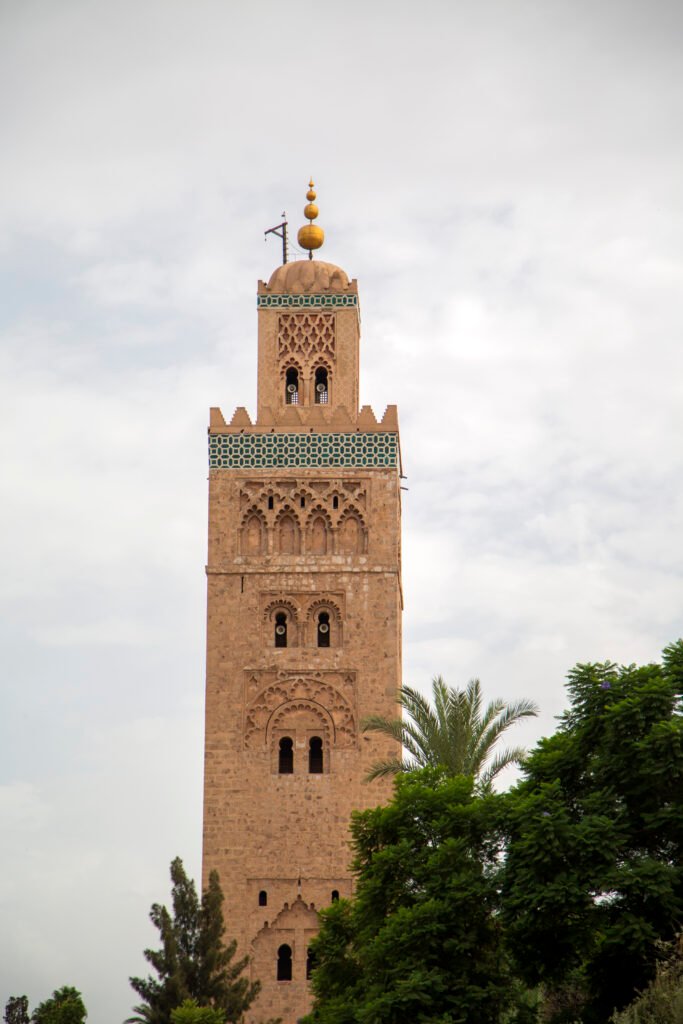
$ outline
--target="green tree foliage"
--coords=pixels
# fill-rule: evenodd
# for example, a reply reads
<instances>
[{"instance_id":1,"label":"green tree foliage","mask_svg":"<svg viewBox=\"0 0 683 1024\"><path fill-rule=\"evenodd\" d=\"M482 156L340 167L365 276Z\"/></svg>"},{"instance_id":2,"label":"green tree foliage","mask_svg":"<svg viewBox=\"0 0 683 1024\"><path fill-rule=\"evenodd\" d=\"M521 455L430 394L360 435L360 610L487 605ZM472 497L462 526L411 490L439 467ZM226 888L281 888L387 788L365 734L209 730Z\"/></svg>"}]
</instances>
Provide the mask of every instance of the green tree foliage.
<instances>
[{"instance_id":1,"label":"green tree foliage","mask_svg":"<svg viewBox=\"0 0 683 1024\"><path fill-rule=\"evenodd\" d=\"M375 764L368 776L368 781L386 775L412 771L426 767L443 768L450 776L467 775L475 777L483 788L488 787L496 776L508 765L518 764L526 752L520 747L508 748L494 755L494 750L504 733L520 719L537 715L538 709L532 701L522 700L509 704L501 700L494 700L484 707L480 682L476 679L470 681L465 690L449 687L439 675L432 680L432 703L416 690L406 686L400 688L397 700L408 716L396 719L373 716L366 718L362 724L363 731L377 731L400 742L409 755L405 759L394 758Z\"/></svg>"},{"instance_id":2,"label":"green tree foliage","mask_svg":"<svg viewBox=\"0 0 683 1024\"><path fill-rule=\"evenodd\" d=\"M5 1007L3 1019L6 1024L29 1024L28 999L26 995L10 997Z\"/></svg>"},{"instance_id":3,"label":"green tree foliage","mask_svg":"<svg viewBox=\"0 0 683 1024\"><path fill-rule=\"evenodd\" d=\"M408 1021L479 1024L498 1024L511 998L510 978L501 949L496 882L500 848L495 839L494 812L499 796L473 797L471 778L451 778L431 770L399 777L394 801L388 806L353 815L352 830L357 888L354 901L340 900L322 913L322 929L312 945L316 964L312 981L315 1003L308 1024L404 1024Z\"/></svg>"},{"instance_id":4,"label":"green tree foliage","mask_svg":"<svg viewBox=\"0 0 683 1024\"><path fill-rule=\"evenodd\" d=\"M185 1000L181 1006L172 1011L171 1016L171 1024L225 1024L225 1012L206 1006L200 1006L195 1000Z\"/></svg>"},{"instance_id":5,"label":"green tree foliage","mask_svg":"<svg viewBox=\"0 0 683 1024\"><path fill-rule=\"evenodd\" d=\"M525 780L507 796L509 837L503 894L503 918L518 971L528 985L542 983L547 994L548 1020L581 1020L589 1024L601 1024L631 1000L635 991L644 989L655 973L659 940L671 941L683 916L683 720L681 716L681 691L683 680L683 641L666 648L661 665L618 667L612 663L579 665L569 675L570 705L555 736L542 741L525 762Z\"/></svg>"},{"instance_id":6,"label":"green tree foliage","mask_svg":"<svg viewBox=\"0 0 683 1024\"><path fill-rule=\"evenodd\" d=\"M31 1018L32 1024L82 1024L86 1020L87 1014L80 992L73 987L65 986L54 991L52 997L40 1004L34 1011Z\"/></svg>"},{"instance_id":7,"label":"green tree foliage","mask_svg":"<svg viewBox=\"0 0 683 1024\"><path fill-rule=\"evenodd\" d=\"M223 1013L223 1019L230 1024L240 1020L260 989L259 982L251 983L241 975L248 963L247 956L233 963L237 942L224 943L223 897L216 871L211 873L208 887L199 901L193 880L187 878L181 859L177 857L171 864L173 914L163 905L153 904L149 916L160 934L161 946L159 950L145 950L145 957L156 973L158 978L130 978L130 984L143 1001L127 1021L137 1024L171 1024L171 1013L187 1000L195 999L200 1007L210 1007Z\"/></svg>"}]
</instances>

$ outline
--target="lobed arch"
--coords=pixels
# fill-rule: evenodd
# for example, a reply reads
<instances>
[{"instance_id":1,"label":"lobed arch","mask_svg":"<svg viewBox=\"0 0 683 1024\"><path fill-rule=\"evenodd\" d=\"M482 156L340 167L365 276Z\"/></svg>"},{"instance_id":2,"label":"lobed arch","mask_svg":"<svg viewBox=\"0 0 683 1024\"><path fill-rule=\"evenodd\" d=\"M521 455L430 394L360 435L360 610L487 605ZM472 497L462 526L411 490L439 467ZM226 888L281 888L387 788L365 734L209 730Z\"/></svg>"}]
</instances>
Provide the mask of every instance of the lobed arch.
<instances>
[{"instance_id":1,"label":"lobed arch","mask_svg":"<svg viewBox=\"0 0 683 1024\"><path fill-rule=\"evenodd\" d=\"M294 622L298 623L300 616L300 609L297 603L290 598L278 597L270 601L264 609L263 618L265 622L274 621L274 615L279 611L289 612Z\"/></svg>"},{"instance_id":2,"label":"lobed arch","mask_svg":"<svg viewBox=\"0 0 683 1024\"><path fill-rule=\"evenodd\" d=\"M308 553L322 555L332 553L333 545L332 525L328 510L318 501L308 514L306 522L306 549Z\"/></svg>"},{"instance_id":3,"label":"lobed arch","mask_svg":"<svg viewBox=\"0 0 683 1024\"><path fill-rule=\"evenodd\" d=\"M330 712L317 702L299 698L286 702L273 711L266 725L266 744L270 752L271 772L280 775L328 774L330 769L330 752L335 740L335 725Z\"/></svg>"},{"instance_id":4,"label":"lobed arch","mask_svg":"<svg viewBox=\"0 0 683 1024\"><path fill-rule=\"evenodd\" d=\"M276 554L296 555L301 553L301 526L299 516L293 506L288 502L278 512L274 524L274 550Z\"/></svg>"},{"instance_id":5,"label":"lobed arch","mask_svg":"<svg viewBox=\"0 0 683 1024\"><path fill-rule=\"evenodd\" d=\"M351 504L344 511L339 519L337 529L337 551L341 554L367 554L368 534L363 514L355 505Z\"/></svg>"},{"instance_id":6,"label":"lobed arch","mask_svg":"<svg viewBox=\"0 0 683 1024\"><path fill-rule=\"evenodd\" d=\"M265 516L259 507L252 504L245 512L242 518L240 533L240 554L244 556L259 556L267 553L267 524Z\"/></svg>"},{"instance_id":7,"label":"lobed arch","mask_svg":"<svg viewBox=\"0 0 683 1024\"><path fill-rule=\"evenodd\" d=\"M338 603L328 598L321 598L312 603L306 611L305 626L307 644L311 646L322 646L318 639L318 618L321 613L326 613L329 617L329 641L324 647L342 647L342 614Z\"/></svg>"},{"instance_id":8,"label":"lobed arch","mask_svg":"<svg viewBox=\"0 0 683 1024\"><path fill-rule=\"evenodd\" d=\"M267 642L269 646L283 648L299 646L300 635L299 620L299 611L295 603L286 599L277 599L270 602L264 611L264 620L266 627Z\"/></svg>"}]
</instances>

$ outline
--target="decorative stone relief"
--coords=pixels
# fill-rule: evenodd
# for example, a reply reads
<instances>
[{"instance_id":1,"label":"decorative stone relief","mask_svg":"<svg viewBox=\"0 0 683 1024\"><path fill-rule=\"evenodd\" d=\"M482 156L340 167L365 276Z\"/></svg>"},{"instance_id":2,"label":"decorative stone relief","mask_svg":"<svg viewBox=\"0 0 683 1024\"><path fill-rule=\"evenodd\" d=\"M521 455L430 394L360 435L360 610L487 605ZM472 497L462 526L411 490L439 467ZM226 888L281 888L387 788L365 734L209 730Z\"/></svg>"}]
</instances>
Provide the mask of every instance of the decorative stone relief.
<instances>
[{"instance_id":1,"label":"decorative stone relief","mask_svg":"<svg viewBox=\"0 0 683 1024\"><path fill-rule=\"evenodd\" d=\"M319 726L329 744L338 748L353 746L357 739L356 716L356 683L355 672L302 672L295 673L247 673L246 686L244 742L247 748L267 746L271 732L281 730L286 719L291 715L298 716L303 712L311 716Z\"/></svg>"},{"instance_id":2,"label":"decorative stone relief","mask_svg":"<svg viewBox=\"0 0 683 1024\"><path fill-rule=\"evenodd\" d=\"M326 356L335 361L335 321L334 314L326 313L291 313L278 316L278 360L301 359L306 365L313 356Z\"/></svg>"}]
</instances>

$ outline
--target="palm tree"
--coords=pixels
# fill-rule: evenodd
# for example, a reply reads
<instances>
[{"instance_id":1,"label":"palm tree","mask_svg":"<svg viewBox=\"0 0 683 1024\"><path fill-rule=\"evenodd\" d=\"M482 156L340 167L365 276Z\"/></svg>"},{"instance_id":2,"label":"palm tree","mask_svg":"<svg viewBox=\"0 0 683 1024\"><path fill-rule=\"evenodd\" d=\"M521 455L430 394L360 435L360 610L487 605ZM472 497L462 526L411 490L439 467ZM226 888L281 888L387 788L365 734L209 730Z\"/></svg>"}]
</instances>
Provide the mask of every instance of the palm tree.
<instances>
[{"instance_id":1,"label":"palm tree","mask_svg":"<svg viewBox=\"0 0 683 1024\"><path fill-rule=\"evenodd\" d=\"M361 723L362 730L379 732L401 743L407 756L375 763L365 781L389 775L412 771L429 766L444 768L448 775L472 775L481 789L487 789L499 773L507 766L520 763L526 752L522 747L507 748L492 756L494 748L506 730L523 718L536 716L539 710L534 702L525 700L507 703L499 699L492 701L483 709L481 685L478 679L471 680L464 691L449 687L439 675L432 680L433 705L419 692L407 686L400 687L397 700L407 714L406 718L388 719L378 715L368 717Z\"/></svg>"}]
</instances>

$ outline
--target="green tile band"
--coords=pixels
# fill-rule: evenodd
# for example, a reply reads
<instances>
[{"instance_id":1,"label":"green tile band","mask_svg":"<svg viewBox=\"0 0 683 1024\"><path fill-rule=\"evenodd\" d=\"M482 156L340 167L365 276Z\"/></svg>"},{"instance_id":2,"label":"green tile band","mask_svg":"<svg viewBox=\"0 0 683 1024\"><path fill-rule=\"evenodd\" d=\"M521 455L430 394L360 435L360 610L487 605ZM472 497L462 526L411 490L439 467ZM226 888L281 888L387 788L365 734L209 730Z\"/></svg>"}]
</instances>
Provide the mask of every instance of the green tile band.
<instances>
[{"instance_id":1,"label":"green tile band","mask_svg":"<svg viewBox=\"0 0 683 1024\"><path fill-rule=\"evenodd\" d=\"M398 467L398 434L394 432L332 433L213 434L209 436L209 468L266 468L331 466L348 467Z\"/></svg>"},{"instance_id":2,"label":"green tile band","mask_svg":"<svg viewBox=\"0 0 683 1024\"><path fill-rule=\"evenodd\" d=\"M270 295L257 295L257 308L312 308L335 307L358 307L358 296L354 294L274 294Z\"/></svg>"}]
</instances>

